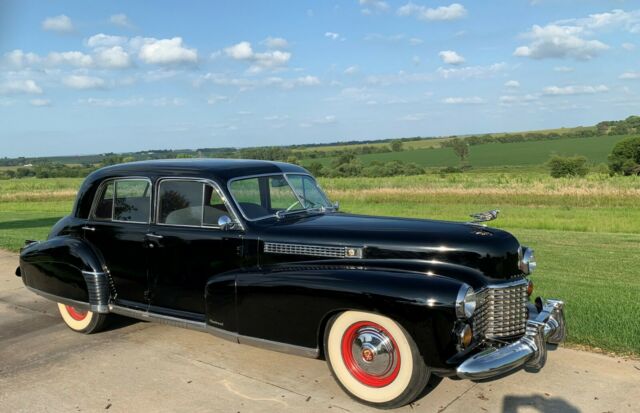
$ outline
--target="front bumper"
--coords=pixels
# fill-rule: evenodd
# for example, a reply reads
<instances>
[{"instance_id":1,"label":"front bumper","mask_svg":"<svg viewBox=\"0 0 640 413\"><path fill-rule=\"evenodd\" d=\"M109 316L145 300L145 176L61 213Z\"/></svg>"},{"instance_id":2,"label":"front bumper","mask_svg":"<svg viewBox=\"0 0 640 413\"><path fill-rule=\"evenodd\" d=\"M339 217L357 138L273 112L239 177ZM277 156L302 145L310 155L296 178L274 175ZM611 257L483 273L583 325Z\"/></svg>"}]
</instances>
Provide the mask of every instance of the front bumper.
<instances>
[{"instance_id":1,"label":"front bumper","mask_svg":"<svg viewBox=\"0 0 640 413\"><path fill-rule=\"evenodd\" d=\"M566 334L566 326L564 316L564 302L557 300L546 300L540 312L536 314L531 314L527 322L525 335L517 341L500 348L491 347L465 360L456 370L457 376L465 379L480 380L502 375L523 366L534 371L541 369L545 364L547 356L547 343L557 344L565 340Z\"/></svg>"}]
</instances>

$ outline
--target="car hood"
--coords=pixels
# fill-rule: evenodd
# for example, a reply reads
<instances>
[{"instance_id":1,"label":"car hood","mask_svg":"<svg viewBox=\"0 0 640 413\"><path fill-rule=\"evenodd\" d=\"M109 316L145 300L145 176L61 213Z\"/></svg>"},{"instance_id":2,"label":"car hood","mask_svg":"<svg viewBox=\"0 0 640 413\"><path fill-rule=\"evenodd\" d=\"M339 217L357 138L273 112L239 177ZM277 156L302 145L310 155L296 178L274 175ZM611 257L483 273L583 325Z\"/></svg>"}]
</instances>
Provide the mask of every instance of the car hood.
<instances>
[{"instance_id":1,"label":"car hood","mask_svg":"<svg viewBox=\"0 0 640 413\"><path fill-rule=\"evenodd\" d=\"M264 241L318 245L329 245L363 247L363 259L370 260L390 259L395 260L423 260L444 262L479 270L487 277L499 279L510 278L521 273L518 267L518 253L519 243L516 238L507 232L474 224L433 220L367 216L341 213L329 213L306 216L292 216L279 220L261 224L260 237Z\"/></svg>"}]
</instances>

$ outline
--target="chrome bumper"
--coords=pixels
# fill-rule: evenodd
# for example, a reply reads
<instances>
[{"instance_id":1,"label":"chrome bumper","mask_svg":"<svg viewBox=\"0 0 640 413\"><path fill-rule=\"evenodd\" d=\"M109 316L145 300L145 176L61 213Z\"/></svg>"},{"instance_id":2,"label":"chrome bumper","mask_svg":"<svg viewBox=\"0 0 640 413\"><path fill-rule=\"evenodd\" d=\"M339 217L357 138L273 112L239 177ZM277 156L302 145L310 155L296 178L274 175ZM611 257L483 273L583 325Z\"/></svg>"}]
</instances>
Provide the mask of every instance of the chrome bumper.
<instances>
[{"instance_id":1,"label":"chrome bumper","mask_svg":"<svg viewBox=\"0 0 640 413\"><path fill-rule=\"evenodd\" d=\"M517 341L501 348L489 348L465 360L457 369L456 374L461 378L475 380L481 380L504 374L523 366L532 370L539 370L544 366L547 356L547 343L557 344L565 340L566 328L564 316L564 302L557 300L546 300L541 312L531 315L527 322L525 335Z\"/></svg>"}]
</instances>

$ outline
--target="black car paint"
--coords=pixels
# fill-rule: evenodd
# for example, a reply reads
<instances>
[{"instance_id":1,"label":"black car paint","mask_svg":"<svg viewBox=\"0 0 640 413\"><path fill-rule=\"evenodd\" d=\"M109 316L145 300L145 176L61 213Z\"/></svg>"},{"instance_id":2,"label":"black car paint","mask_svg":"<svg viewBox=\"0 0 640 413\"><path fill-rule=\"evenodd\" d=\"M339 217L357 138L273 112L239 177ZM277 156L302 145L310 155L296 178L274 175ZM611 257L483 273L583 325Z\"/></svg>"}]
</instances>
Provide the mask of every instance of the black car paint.
<instances>
[{"instance_id":1,"label":"black car paint","mask_svg":"<svg viewBox=\"0 0 640 413\"><path fill-rule=\"evenodd\" d=\"M333 314L350 309L376 312L394 318L412 334L429 366L437 368L453 367L446 363L458 352L453 331L456 321L454 303L460 286L465 283L477 289L519 276L517 240L507 232L471 224L426 220L373 217L330 212L242 222L242 228L228 229L175 227L155 224L153 214L149 224L95 222L89 215L97 189L103 180L121 177L146 177L154 183L164 177L202 178L215 181L230 201L227 182L236 177L262 174L309 173L294 165L259 161L204 160L139 162L104 168L89 175L80 189L72 214L55 225L47 241L26 246L21 253L21 274L26 285L47 293L86 302L89 298L80 271L109 271L114 285L112 302L143 310L206 323L211 327L240 335L307 348L321 348L324 326ZM328 258L264 253L264 242L357 247L363 249L362 258ZM237 205L231 205L238 217ZM162 235L161 239L145 234ZM82 227L95 227L95 232Z\"/></svg>"}]
</instances>

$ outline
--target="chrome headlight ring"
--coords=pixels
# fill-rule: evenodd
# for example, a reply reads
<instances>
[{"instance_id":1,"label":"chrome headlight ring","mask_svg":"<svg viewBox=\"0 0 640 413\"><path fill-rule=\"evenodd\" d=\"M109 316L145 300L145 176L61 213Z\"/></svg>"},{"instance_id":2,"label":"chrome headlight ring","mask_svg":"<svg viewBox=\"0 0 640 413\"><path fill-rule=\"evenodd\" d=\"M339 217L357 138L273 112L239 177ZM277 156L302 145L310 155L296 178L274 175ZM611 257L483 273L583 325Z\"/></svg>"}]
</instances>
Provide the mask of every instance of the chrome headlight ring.
<instances>
[{"instance_id":1,"label":"chrome headlight ring","mask_svg":"<svg viewBox=\"0 0 640 413\"><path fill-rule=\"evenodd\" d=\"M463 319L467 318L471 318L476 308L477 304L476 295L474 289L470 286L464 283L460 288L458 292L455 305L457 317Z\"/></svg>"}]
</instances>

